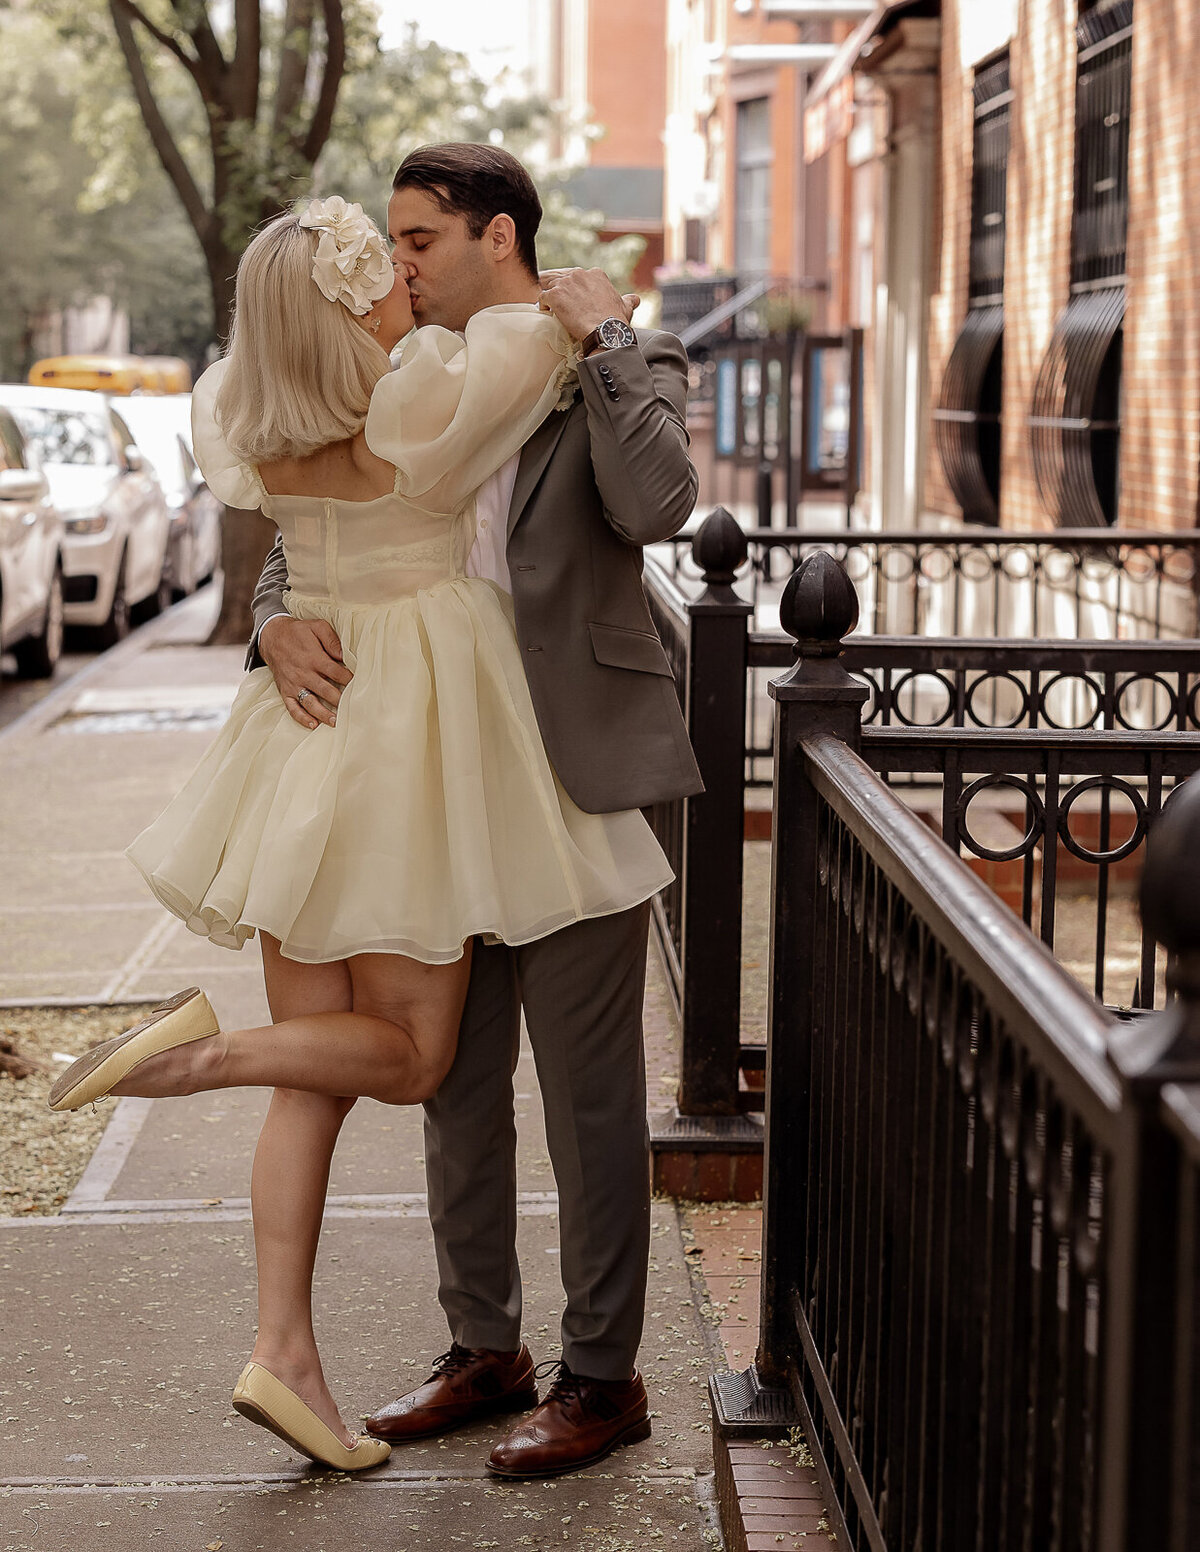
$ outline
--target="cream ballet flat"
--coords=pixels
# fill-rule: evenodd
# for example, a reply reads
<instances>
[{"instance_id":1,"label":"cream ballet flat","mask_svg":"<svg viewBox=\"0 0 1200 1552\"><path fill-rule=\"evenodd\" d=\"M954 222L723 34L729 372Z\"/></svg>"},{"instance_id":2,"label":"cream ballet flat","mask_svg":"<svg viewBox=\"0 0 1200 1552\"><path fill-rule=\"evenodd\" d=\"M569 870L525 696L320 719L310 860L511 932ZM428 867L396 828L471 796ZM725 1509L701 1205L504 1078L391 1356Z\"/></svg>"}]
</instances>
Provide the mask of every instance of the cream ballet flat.
<instances>
[{"instance_id":1,"label":"cream ballet flat","mask_svg":"<svg viewBox=\"0 0 1200 1552\"><path fill-rule=\"evenodd\" d=\"M240 1415L269 1430L292 1447L319 1463L347 1472L365 1470L382 1464L391 1454L391 1444L359 1434L353 1447L345 1446L299 1397L261 1365L251 1362L246 1365L233 1392L232 1406Z\"/></svg>"},{"instance_id":2,"label":"cream ballet flat","mask_svg":"<svg viewBox=\"0 0 1200 1552\"><path fill-rule=\"evenodd\" d=\"M51 1089L48 1104L53 1111L76 1110L105 1096L142 1061L169 1049L219 1033L219 1025L206 996L197 988L189 988L156 1007L148 1017L123 1034L98 1045L78 1059L60 1076Z\"/></svg>"}]
</instances>

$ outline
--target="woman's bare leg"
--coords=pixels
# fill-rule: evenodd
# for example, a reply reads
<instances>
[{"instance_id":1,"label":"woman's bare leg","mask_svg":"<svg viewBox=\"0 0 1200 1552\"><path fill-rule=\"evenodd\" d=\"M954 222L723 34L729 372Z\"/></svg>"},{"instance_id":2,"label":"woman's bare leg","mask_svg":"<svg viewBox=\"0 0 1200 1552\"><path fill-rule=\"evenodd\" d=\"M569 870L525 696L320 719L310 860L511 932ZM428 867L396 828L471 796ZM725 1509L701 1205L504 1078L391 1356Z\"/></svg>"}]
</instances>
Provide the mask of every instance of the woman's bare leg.
<instances>
[{"instance_id":1,"label":"woman's bare leg","mask_svg":"<svg viewBox=\"0 0 1200 1552\"><path fill-rule=\"evenodd\" d=\"M118 1092L172 1094L245 1083L270 1084L275 1090L255 1153L251 1192L259 1287L258 1332L252 1357L299 1396L347 1444L353 1442L326 1383L313 1331L311 1289L333 1151L343 1122L361 1091L406 1102L409 1088L438 1084L452 1062L469 970L470 945L459 965L431 968L394 955L372 955L327 965L303 965L281 956L278 941L262 933L264 972L273 1025L200 1041L142 1064ZM207 1046L221 1049L221 1066L211 1059L191 1069L170 1059ZM195 1079L215 1072L223 1081L208 1084Z\"/></svg>"},{"instance_id":2,"label":"woman's bare leg","mask_svg":"<svg viewBox=\"0 0 1200 1552\"><path fill-rule=\"evenodd\" d=\"M251 1195L258 1276L258 1329L252 1357L291 1389L347 1444L352 1441L325 1380L312 1326L312 1279L333 1151L342 1124L355 1100L277 1087L260 1135L253 1164ZM272 1017L279 1021L316 1009L348 1013L354 1003L348 964L306 966L281 958L276 940L263 937L264 974Z\"/></svg>"},{"instance_id":3,"label":"woman's bare leg","mask_svg":"<svg viewBox=\"0 0 1200 1552\"><path fill-rule=\"evenodd\" d=\"M429 965L394 954L357 955L339 965L352 976L352 1005L326 1011L312 1001L298 1000L291 1011L268 1026L221 1033L162 1053L139 1064L112 1092L119 1096L164 1097L238 1086L286 1088L337 1097L372 1097L389 1104L420 1103L435 1093L453 1060L470 971L470 943L459 960L449 964ZM264 963L299 985L309 985L306 972L321 977L338 966L304 966L282 958L277 941L263 933Z\"/></svg>"}]
</instances>

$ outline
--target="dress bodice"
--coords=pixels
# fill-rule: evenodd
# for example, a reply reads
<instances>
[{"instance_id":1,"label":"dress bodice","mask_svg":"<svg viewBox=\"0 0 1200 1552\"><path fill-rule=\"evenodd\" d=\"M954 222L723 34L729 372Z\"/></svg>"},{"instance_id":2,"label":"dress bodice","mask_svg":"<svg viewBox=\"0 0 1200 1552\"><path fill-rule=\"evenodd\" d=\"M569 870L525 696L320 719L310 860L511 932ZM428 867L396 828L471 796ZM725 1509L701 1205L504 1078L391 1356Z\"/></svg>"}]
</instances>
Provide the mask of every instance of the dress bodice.
<instances>
[{"instance_id":1,"label":"dress bodice","mask_svg":"<svg viewBox=\"0 0 1200 1552\"><path fill-rule=\"evenodd\" d=\"M317 495L270 495L255 471L230 448L221 429L218 396L229 362L219 360L202 375L193 393L192 418L196 460L213 493L231 508L260 509L281 531L292 591L345 604L377 604L407 597L437 581L462 574L471 540L475 493L485 480L508 461L570 390L579 352L557 321L531 304L506 304L476 313L461 336L431 324L410 333L394 367L374 388L364 430L370 449L397 469L394 491L370 501L349 501Z\"/></svg>"},{"instance_id":2,"label":"dress bodice","mask_svg":"<svg viewBox=\"0 0 1200 1552\"><path fill-rule=\"evenodd\" d=\"M290 495L261 495L261 511L278 525L283 541L290 589L298 593L344 605L375 605L406 597L462 572L469 546L473 501L455 516L424 510L395 491L366 502Z\"/></svg>"}]
</instances>

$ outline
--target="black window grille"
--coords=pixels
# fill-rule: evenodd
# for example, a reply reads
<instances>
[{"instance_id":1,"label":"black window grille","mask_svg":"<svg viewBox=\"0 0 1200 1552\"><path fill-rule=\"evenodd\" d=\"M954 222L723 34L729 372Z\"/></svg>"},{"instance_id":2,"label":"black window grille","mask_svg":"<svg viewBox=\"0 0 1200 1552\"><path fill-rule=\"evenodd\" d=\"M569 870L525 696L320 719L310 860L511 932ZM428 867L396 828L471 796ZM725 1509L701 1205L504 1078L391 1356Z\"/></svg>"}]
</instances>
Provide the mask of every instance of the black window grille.
<instances>
[{"instance_id":1,"label":"black window grille","mask_svg":"<svg viewBox=\"0 0 1200 1552\"><path fill-rule=\"evenodd\" d=\"M1104 526L1116 523L1119 495L1122 334L1125 300L1129 125L1131 94L1133 0L1101 0L1081 11L1077 25L1076 124L1070 298L1056 325L1036 380L1030 425L1032 458L1040 496L1054 520L1062 526Z\"/></svg>"},{"instance_id":2,"label":"black window grille","mask_svg":"<svg viewBox=\"0 0 1200 1552\"><path fill-rule=\"evenodd\" d=\"M1125 277L1128 204L1128 151L1130 114L1133 0L1117 0L1116 4L1096 6L1082 14L1077 25L1077 48L1075 178L1072 242L1072 287L1094 286Z\"/></svg>"},{"instance_id":3,"label":"black window grille","mask_svg":"<svg viewBox=\"0 0 1200 1552\"><path fill-rule=\"evenodd\" d=\"M1001 393L1003 366L1003 292L1007 172L1012 98L1009 59L1007 53L976 71L973 88L974 112L971 224L968 288L969 311L947 363L934 420L934 436L946 477L966 521L988 525L999 523L1001 451Z\"/></svg>"},{"instance_id":4,"label":"black window grille","mask_svg":"<svg viewBox=\"0 0 1200 1552\"><path fill-rule=\"evenodd\" d=\"M969 292L971 305L987 305L1002 300L1006 222L1006 197L1012 98L1009 57L1007 53L976 72L974 83L974 121Z\"/></svg>"}]
</instances>

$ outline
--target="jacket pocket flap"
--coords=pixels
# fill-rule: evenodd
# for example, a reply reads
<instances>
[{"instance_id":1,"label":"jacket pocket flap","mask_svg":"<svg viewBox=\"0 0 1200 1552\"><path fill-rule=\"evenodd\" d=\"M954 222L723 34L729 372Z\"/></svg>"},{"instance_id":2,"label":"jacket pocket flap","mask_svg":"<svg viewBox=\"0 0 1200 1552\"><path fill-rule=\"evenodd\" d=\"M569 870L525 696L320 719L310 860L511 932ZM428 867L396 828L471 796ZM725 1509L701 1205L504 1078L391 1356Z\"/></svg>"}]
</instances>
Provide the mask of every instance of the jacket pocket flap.
<instances>
[{"instance_id":1,"label":"jacket pocket flap","mask_svg":"<svg viewBox=\"0 0 1200 1552\"><path fill-rule=\"evenodd\" d=\"M655 634L591 621L588 626L595 658L601 663L621 668L672 677L672 670L660 640Z\"/></svg>"}]
</instances>

